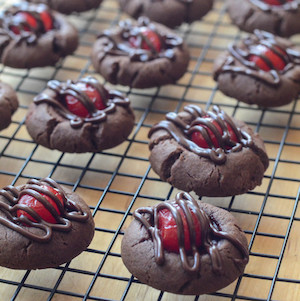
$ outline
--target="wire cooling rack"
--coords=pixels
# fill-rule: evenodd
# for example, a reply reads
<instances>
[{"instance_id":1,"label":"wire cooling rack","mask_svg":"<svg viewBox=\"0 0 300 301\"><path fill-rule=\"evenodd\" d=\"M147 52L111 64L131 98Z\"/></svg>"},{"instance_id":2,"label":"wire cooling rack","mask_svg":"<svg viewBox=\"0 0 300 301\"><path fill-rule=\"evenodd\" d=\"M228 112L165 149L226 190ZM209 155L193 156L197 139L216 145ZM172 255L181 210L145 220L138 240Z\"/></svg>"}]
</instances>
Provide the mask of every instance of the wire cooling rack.
<instances>
[{"instance_id":1,"label":"wire cooling rack","mask_svg":"<svg viewBox=\"0 0 300 301\"><path fill-rule=\"evenodd\" d=\"M18 93L20 105L9 128L0 132L0 187L24 183L31 177L39 178L49 176L80 194L89 205L94 215L96 227L94 239L88 249L71 262L57 268L37 271L15 271L0 267L0 300L62 300L66 301L91 300L196 300L300 300L300 267L299 252L300 214L298 209L300 169L300 107L297 101L283 107L265 110L238 102L223 95L219 92L211 74L214 58L233 41L239 39L242 34L230 22L225 10L224 1L216 0L213 10L199 22L181 26L177 31L189 45L192 57L188 71L182 79L175 85L145 90L138 90L121 87L115 87L128 95L133 105L136 117L136 126L127 141L115 148L96 154L68 154L50 150L35 144L28 135L24 122L28 106L32 102L32 98L46 86L47 81L54 78L60 80L75 79L87 75L97 76L103 82L101 76L94 74L90 61L91 47L98 33L116 23L125 16L120 13L117 0L104 0L101 9L69 17L80 31L80 46L74 55L67 57L54 67L17 70L1 66L1 79L14 87ZM153 204L172 197L176 192L169 184L161 182L149 165L148 158L147 134L150 127L168 112L181 110L183 106L190 103L197 104L206 109L217 103L229 114L246 122L263 137L270 159L270 165L260 187L244 195L225 198L202 198L207 202L230 210L239 221L249 241L250 261L243 275L231 285L211 295L198 296L177 296L152 289L133 278L123 265L120 254L120 243L125 229L129 224L133 210L138 207ZM0 0L0 6L12 3Z\"/></svg>"}]
</instances>

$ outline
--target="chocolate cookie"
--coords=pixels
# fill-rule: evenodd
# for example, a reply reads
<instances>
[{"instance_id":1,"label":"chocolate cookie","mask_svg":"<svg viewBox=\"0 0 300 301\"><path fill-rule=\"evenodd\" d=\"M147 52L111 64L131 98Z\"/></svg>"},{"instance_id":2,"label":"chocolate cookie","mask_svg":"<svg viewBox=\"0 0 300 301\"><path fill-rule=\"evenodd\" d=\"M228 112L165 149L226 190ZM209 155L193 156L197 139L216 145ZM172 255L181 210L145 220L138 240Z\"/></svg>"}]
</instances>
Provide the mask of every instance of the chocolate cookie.
<instances>
[{"instance_id":1,"label":"chocolate cookie","mask_svg":"<svg viewBox=\"0 0 300 301\"><path fill-rule=\"evenodd\" d=\"M54 267L67 262L85 250L92 240L94 233L94 222L89 208L81 198L76 194L65 190L52 179L47 178L42 180L29 180L27 184L15 187L8 186L0 190L0 265L6 267L14 269L38 269Z\"/></svg>"},{"instance_id":2,"label":"chocolate cookie","mask_svg":"<svg viewBox=\"0 0 300 301\"><path fill-rule=\"evenodd\" d=\"M39 144L51 149L57 149L64 152L78 153L87 152L96 152L113 147L123 142L128 136L132 130L134 125L134 116L129 100L117 91L111 90L106 90L94 77L88 77L75 81L59 82L55 80L49 81L46 89L42 92L34 99L34 103L30 106L26 120L27 129L32 138Z\"/></svg>"},{"instance_id":3,"label":"chocolate cookie","mask_svg":"<svg viewBox=\"0 0 300 301\"><path fill-rule=\"evenodd\" d=\"M189 61L189 52L185 44L182 39L165 26L156 23L152 23L146 18L140 18L137 22L128 20L120 22L118 27L113 29L104 31L98 38L93 47L92 60L95 70L101 74L106 80L114 84L119 84L136 88L147 88L174 83L184 74L187 69Z\"/></svg>"},{"instance_id":4,"label":"chocolate cookie","mask_svg":"<svg viewBox=\"0 0 300 301\"><path fill-rule=\"evenodd\" d=\"M294 47L292 43L285 39L277 37L272 34L262 31L256 30L254 34L247 37L238 44L234 44L229 46L227 51L223 53L216 59L214 69L214 78L218 83L218 87L224 94L250 104L256 104L262 107L273 107L287 104L296 99L300 91L300 52Z\"/></svg>"},{"instance_id":5,"label":"chocolate cookie","mask_svg":"<svg viewBox=\"0 0 300 301\"><path fill-rule=\"evenodd\" d=\"M176 188L186 191L194 191L200 196L230 196L244 193L260 185L265 171L268 166L268 158L264 148L263 142L258 135L253 133L251 129L244 123L230 117L218 107L214 107L213 111L205 111L194 105L187 105L180 114L168 113L166 119L153 126L149 133L150 142L149 147L151 151L150 160L153 169L163 181L167 181Z\"/></svg>"},{"instance_id":6,"label":"chocolate cookie","mask_svg":"<svg viewBox=\"0 0 300 301\"><path fill-rule=\"evenodd\" d=\"M157 1L153 0L119 0L121 8L124 11L134 18L137 18L141 16L145 16L154 21L165 25L171 28L178 26L185 22L187 23L191 23L197 20L199 20L210 11L213 5L213 0L161 0Z\"/></svg>"},{"instance_id":7,"label":"chocolate cookie","mask_svg":"<svg viewBox=\"0 0 300 301\"><path fill-rule=\"evenodd\" d=\"M300 12L299 1L293 0L227 0L228 12L234 24L238 26L241 29L248 32L252 32L256 29L264 30L280 36L288 37L295 34L300 33Z\"/></svg>"},{"instance_id":8,"label":"chocolate cookie","mask_svg":"<svg viewBox=\"0 0 300 301\"><path fill-rule=\"evenodd\" d=\"M65 14L69 14L73 12L81 12L96 8L98 8L102 1L103 0L26 0L27 2L36 3L43 3L47 5L54 10L58 11Z\"/></svg>"},{"instance_id":9,"label":"chocolate cookie","mask_svg":"<svg viewBox=\"0 0 300 301\"><path fill-rule=\"evenodd\" d=\"M13 113L17 110L18 106L18 101L16 93L12 88L11 86L2 82L0 82L0 130L2 130L9 126L11 122L11 120Z\"/></svg>"},{"instance_id":10,"label":"chocolate cookie","mask_svg":"<svg viewBox=\"0 0 300 301\"><path fill-rule=\"evenodd\" d=\"M176 195L175 200L167 201L159 204L154 207L146 207L137 209L134 213L134 219L126 231L122 241L121 252L122 259L125 265L132 274L142 282L157 289L177 294L196 295L214 292L228 285L242 274L248 261L247 239L234 218L229 212L211 205L195 200L187 193L180 192Z\"/></svg>"},{"instance_id":11,"label":"chocolate cookie","mask_svg":"<svg viewBox=\"0 0 300 301\"><path fill-rule=\"evenodd\" d=\"M0 62L7 66L15 68L26 68L41 67L55 64L60 58L65 56L74 52L78 45L78 33L74 26L67 21L64 16L56 12L49 10L48 7L42 4L37 5L24 2L13 6L3 11L0 17Z\"/></svg>"}]
</instances>

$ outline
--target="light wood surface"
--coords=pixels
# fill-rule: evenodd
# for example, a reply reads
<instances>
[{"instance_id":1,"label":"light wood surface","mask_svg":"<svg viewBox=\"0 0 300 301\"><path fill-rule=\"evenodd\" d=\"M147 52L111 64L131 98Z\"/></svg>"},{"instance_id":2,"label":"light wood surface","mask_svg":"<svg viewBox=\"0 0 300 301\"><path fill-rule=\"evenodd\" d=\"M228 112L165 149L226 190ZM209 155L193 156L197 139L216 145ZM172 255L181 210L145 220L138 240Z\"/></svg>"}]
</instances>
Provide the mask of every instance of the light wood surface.
<instances>
[{"instance_id":1,"label":"light wood surface","mask_svg":"<svg viewBox=\"0 0 300 301\"><path fill-rule=\"evenodd\" d=\"M19 184L26 182L28 177L45 177L49 175L79 193L93 209L101 201L98 211L94 213L97 230L89 249L76 258L66 267L36 271L15 271L0 267L0 301L11 300L30 301L34 300L75 301L82 300L87 291L92 298L86 300L120 300L126 291L125 300L151 300L176 301L195 300L195 296L181 296L165 293L160 297L160 292L134 280L127 290L131 276L122 263L120 256L120 245L123 231L132 219L124 214L141 206L152 205L177 193L169 184L158 181L157 175L149 169L147 139L149 127L163 118L166 112L180 109L188 103L197 102L205 109L207 102L223 105L227 113L247 122L262 135L271 161L262 184L252 192L233 198L202 198L207 202L230 209L246 232L251 252L250 261L238 285L237 300L267 300L273 280L275 281L272 300L293 301L300 300L300 262L299 257L300 209L295 210L299 194L300 162L300 104L292 103L286 106L266 111L237 102L218 91L211 75L214 58L240 34L224 11L224 1L216 0L214 9L201 21L189 26L183 25L179 30L190 46L192 58L188 72L177 84L155 89L129 91L127 87L115 87L128 94L135 110L137 126L128 140L116 148L97 154L65 154L38 146L32 142L24 124L27 108L35 94L41 91L49 79L55 78L59 80L75 79L84 74L92 74L104 82L100 75L94 74L89 60L92 44L99 32L108 27L119 18L118 4L116 0L105 0L99 10L68 17L81 31L80 46L74 55L67 57L55 67L37 68L30 70L17 70L2 67L0 78L17 89L21 106L13 118L14 123L0 133L0 188L15 182ZM236 288L236 282L215 295L198 297L202 301L230 301ZM13 1L1 1L0 5L7 5ZM296 35L293 42L300 43L300 39Z\"/></svg>"}]
</instances>

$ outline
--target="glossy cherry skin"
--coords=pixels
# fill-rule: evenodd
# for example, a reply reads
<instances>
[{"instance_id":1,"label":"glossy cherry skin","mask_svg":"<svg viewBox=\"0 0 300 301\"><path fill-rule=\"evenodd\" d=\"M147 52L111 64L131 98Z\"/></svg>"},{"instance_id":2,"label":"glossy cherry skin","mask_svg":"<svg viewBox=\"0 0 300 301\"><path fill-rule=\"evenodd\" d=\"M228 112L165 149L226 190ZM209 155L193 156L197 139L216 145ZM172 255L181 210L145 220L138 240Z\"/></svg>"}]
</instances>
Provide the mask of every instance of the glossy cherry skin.
<instances>
[{"instance_id":1,"label":"glossy cherry skin","mask_svg":"<svg viewBox=\"0 0 300 301\"><path fill-rule=\"evenodd\" d=\"M14 15L14 22L18 24L24 24L23 29L24 31L31 32L37 29L38 25L38 23L36 19L35 19L33 15L27 12L23 12L21 11ZM47 31L53 29L53 21L50 15L47 11L43 11L40 13L40 17L42 21L44 26L44 30ZM19 28L15 26L11 26L11 30L16 34L20 34L20 32Z\"/></svg>"},{"instance_id":2,"label":"glossy cherry skin","mask_svg":"<svg viewBox=\"0 0 300 301\"><path fill-rule=\"evenodd\" d=\"M30 14L25 12L19 12L13 16L15 24L24 24L23 26L23 30L28 32L33 31L37 28L38 24L36 19ZM10 30L11 29L15 34L20 34L20 32L19 28L15 26L11 26Z\"/></svg>"},{"instance_id":3,"label":"glossy cherry skin","mask_svg":"<svg viewBox=\"0 0 300 301\"><path fill-rule=\"evenodd\" d=\"M129 38L129 42L131 46L131 47L139 49L137 48L140 48L146 50L153 50L152 48L153 47L156 52L160 52L162 47L161 45L161 41L159 37L155 32L151 30L146 27L142 27L141 29L140 27L140 33L143 37L143 40L140 46L139 43L139 38L134 36ZM152 45L152 47L151 46L149 45Z\"/></svg>"},{"instance_id":4,"label":"glossy cherry skin","mask_svg":"<svg viewBox=\"0 0 300 301\"><path fill-rule=\"evenodd\" d=\"M33 197L25 194L20 199L18 203L19 204L25 205L31 208L45 221L49 223L56 223L55 219L49 211L45 208L43 204ZM61 194L55 189L51 187L46 185L42 185L41 188L48 190L51 193L58 197L62 205L63 205L63 199ZM26 217L30 220L34 222L38 222L29 214L23 210L17 210L17 217L25 216ZM60 215L59 209L58 208L54 200L48 196L44 194L40 194L46 198L49 203L53 206L59 215Z\"/></svg>"},{"instance_id":5,"label":"glossy cherry skin","mask_svg":"<svg viewBox=\"0 0 300 301\"><path fill-rule=\"evenodd\" d=\"M54 27L53 20L50 14L46 11L42 11L40 14L41 19L43 23L45 31L48 31L53 29Z\"/></svg>"},{"instance_id":6,"label":"glossy cherry skin","mask_svg":"<svg viewBox=\"0 0 300 301\"><path fill-rule=\"evenodd\" d=\"M163 248L168 251L178 253L179 251L179 247L177 230L177 226L174 217L168 209L164 209L159 211L158 216L158 226L160 233L161 241L162 239ZM184 229L184 247L187 252L191 251L190 234L188 227L187 220L185 215L181 209L178 210L182 218ZM200 223L193 212L192 210L191 213L195 229L196 239L196 246L199 247L201 246L201 230ZM174 206L178 208L179 207L176 203Z\"/></svg>"},{"instance_id":7,"label":"glossy cherry skin","mask_svg":"<svg viewBox=\"0 0 300 301\"><path fill-rule=\"evenodd\" d=\"M288 0L284 1L284 3L281 2L283 1L275 0L263 0L263 2L269 4L269 5L280 6L288 2L291 2L295 0Z\"/></svg>"},{"instance_id":8,"label":"glossy cherry skin","mask_svg":"<svg viewBox=\"0 0 300 301\"><path fill-rule=\"evenodd\" d=\"M79 82L75 84L78 89L82 91L91 99L95 106L97 110L102 110L106 108L106 107L98 91L92 87L92 86L85 83ZM67 107L69 111L77 116L84 118L89 117L90 117L90 114L85 106L75 97L71 95L67 95L65 98L65 102Z\"/></svg>"},{"instance_id":9,"label":"glossy cherry skin","mask_svg":"<svg viewBox=\"0 0 300 301\"><path fill-rule=\"evenodd\" d=\"M248 59L256 64L257 67L264 71L269 71L272 69L279 71L284 69L286 65L283 59L277 54L273 51L267 47L263 45L257 45L255 51L258 55L250 55ZM278 47L274 46L274 47L278 53L284 56L286 53ZM272 66L267 65L267 60L269 60Z\"/></svg>"},{"instance_id":10,"label":"glossy cherry skin","mask_svg":"<svg viewBox=\"0 0 300 301\"><path fill-rule=\"evenodd\" d=\"M202 148L210 148L206 141L202 135L201 132L197 131L192 133L191 137L192 141ZM220 146L218 142L217 138L213 132L206 126L204 125L199 125L202 126L207 130L210 137L212 141L214 148L219 148ZM226 123L227 128L229 133L230 139L235 142L238 142L238 139L235 133L232 129L229 124ZM209 120L217 128L218 132L222 135L223 133L222 129L217 122L210 117L209 116L205 116L204 118Z\"/></svg>"}]
</instances>

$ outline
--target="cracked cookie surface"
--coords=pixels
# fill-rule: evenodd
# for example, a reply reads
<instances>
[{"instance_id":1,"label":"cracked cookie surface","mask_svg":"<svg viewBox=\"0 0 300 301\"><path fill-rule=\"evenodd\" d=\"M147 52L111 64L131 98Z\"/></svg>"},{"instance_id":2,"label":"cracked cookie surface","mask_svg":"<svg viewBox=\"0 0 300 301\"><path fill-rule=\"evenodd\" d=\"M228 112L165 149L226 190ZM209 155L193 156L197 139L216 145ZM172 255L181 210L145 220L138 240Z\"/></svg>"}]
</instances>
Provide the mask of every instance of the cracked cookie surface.
<instances>
[{"instance_id":1,"label":"cracked cookie surface","mask_svg":"<svg viewBox=\"0 0 300 301\"><path fill-rule=\"evenodd\" d=\"M224 94L249 104L256 104L261 107L273 107L285 105L297 98L300 91L300 55L299 48L295 47L289 40L279 37L264 31L256 30L255 33L245 38L240 42L230 45L227 51L220 54L215 61L214 66L214 78L218 83L218 87Z\"/></svg>"},{"instance_id":2,"label":"cracked cookie surface","mask_svg":"<svg viewBox=\"0 0 300 301\"><path fill-rule=\"evenodd\" d=\"M175 200L166 201L153 207L143 207L136 210L133 215L134 219L126 230L121 247L121 254L124 264L132 274L142 282L157 289L177 294L196 295L214 292L228 285L243 273L249 257L246 237L235 219L229 212L211 205L195 200L187 193L180 192L175 196ZM178 235L180 254L177 250L171 251L166 249L168 239L173 240ZM186 250L185 240L188 235L192 251ZM197 237L200 233L200 241L197 243Z\"/></svg>"},{"instance_id":3,"label":"cracked cookie surface","mask_svg":"<svg viewBox=\"0 0 300 301\"><path fill-rule=\"evenodd\" d=\"M70 14L73 12L81 12L89 10L96 8L98 8L102 1L103 0L26 0L27 2L34 3L42 3L47 5L54 10L58 11L64 14Z\"/></svg>"},{"instance_id":4,"label":"cracked cookie surface","mask_svg":"<svg viewBox=\"0 0 300 301\"><path fill-rule=\"evenodd\" d=\"M183 23L191 23L197 20L199 20L210 11L213 5L213 0L161 0L157 1L149 0L119 0L120 5L122 10L127 13L134 18L137 18L141 16L145 16L154 21L165 25L171 28L181 25Z\"/></svg>"},{"instance_id":5,"label":"cracked cookie surface","mask_svg":"<svg viewBox=\"0 0 300 301\"><path fill-rule=\"evenodd\" d=\"M7 66L15 68L28 68L50 66L54 65L59 59L74 52L78 45L78 33L74 26L70 24L62 14L50 10L46 5L40 4L30 4L25 2L8 8L1 13L0 22L0 59L1 63Z\"/></svg>"},{"instance_id":6,"label":"cracked cookie surface","mask_svg":"<svg viewBox=\"0 0 300 301\"><path fill-rule=\"evenodd\" d=\"M11 122L11 120L13 113L17 110L18 106L18 101L16 92L15 92L11 86L5 83L0 81L0 130L2 130L8 127Z\"/></svg>"},{"instance_id":7,"label":"cracked cookie surface","mask_svg":"<svg viewBox=\"0 0 300 301\"><path fill-rule=\"evenodd\" d=\"M52 179L48 178L40 180L31 179L26 184L18 186L7 186L0 190L0 229L1 233L0 242L0 265L6 267L14 269L41 269L45 268L56 267L71 260L87 248L93 238L94 232L94 222L89 208L79 195L63 188ZM51 219L47 218L49 215Z\"/></svg>"},{"instance_id":8,"label":"cracked cookie surface","mask_svg":"<svg viewBox=\"0 0 300 301\"><path fill-rule=\"evenodd\" d=\"M182 38L176 35L173 31L162 25L157 23L151 22L146 18L140 18L137 22L129 20L121 21L118 26L112 29L106 30L100 35L94 45L92 53L92 60L94 68L98 72L108 81L113 84L119 84L136 88L148 88L175 83L186 72L190 58L188 49Z\"/></svg>"},{"instance_id":9,"label":"cracked cookie surface","mask_svg":"<svg viewBox=\"0 0 300 301\"><path fill-rule=\"evenodd\" d=\"M35 98L34 102L30 107L26 119L26 123L27 129L32 138L39 144L51 149L57 149L61 151L74 153L91 152L96 152L113 147L123 142L131 132L134 125L134 114L130 106L129 99L117 91L111 90L106 90L94 77L87 77L77 81L59 82L55 80L48 82L48 87ZM97 100L101 103L97 105Z\"/></svg>"},{"instance_id":10,"label":"cracked cookie surface","mask_svg":"<svg viewBox=\"0 0 300 301\"><path fill-rule=\"evenodd\" d=\"M230 196L244 193L261 184L264 173L268 166L268 159L263 142L257 133L253 133L252 129L242 122L232 118L219 108L207 112L194 105L185 106L184 111L177 114L168 112L166 119L153 126L149 133L149 148L151 152L149 160L154 171L165 181L177 188L188 192L193 191L200 196ZM193 133L199 135L201 139L193 139ZM199 141L206 142L206 145L198 145ZM232 129L235 135L231 134Z\"/></svg>"},{"instance_id":11,"label":"cracked cookie surface","mask_svg":"<svg viewBox=\"0 0 300 301\"><path fill-rule=\"evenodd\" d=\"M262 0L227 0L227 4L228 12L234 24L238 26L242 30L249 32L254 32L255 29L259 29L267 31L283 37L288 37L300 32L300 9L299 2L295 0L272 1L274 4L269 4L270 1Z\"/></svg>"}]
</instances>

